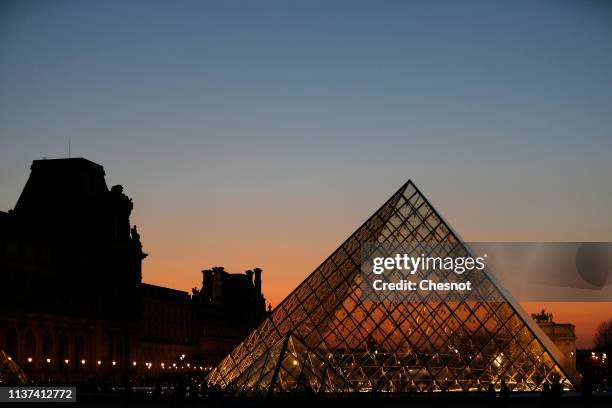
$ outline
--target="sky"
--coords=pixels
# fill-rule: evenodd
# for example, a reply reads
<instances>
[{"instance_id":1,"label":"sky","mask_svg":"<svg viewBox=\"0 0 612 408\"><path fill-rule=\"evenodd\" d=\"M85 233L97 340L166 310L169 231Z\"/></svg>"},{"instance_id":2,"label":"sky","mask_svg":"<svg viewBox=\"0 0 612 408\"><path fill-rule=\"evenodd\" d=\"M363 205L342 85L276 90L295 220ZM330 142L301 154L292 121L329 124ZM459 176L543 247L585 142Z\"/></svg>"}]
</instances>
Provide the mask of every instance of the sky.
<instances>
[{"instance_id":1,"label":"sky","mask_svg":"<svg viewBox=\"0 0 612 408\"><path fill-rule=\"evenodd\" d=\"M132 216L149 256L143 264L144 281L186 290L201 284L201 269L222 265L234 273L261 266L265 293L272 306L277 304L395 191L410 178L467 241L612 241L612 5L604 1L335 1L279 2L33 1L0 1L0 211L13 208L27 179L32 159L67 157L69 141L72 157L82 156L105 166L108 185L122 184L135 205ZM557 319L570 319L577 325L578 345L589 346L595 325L612 316L610 304L548 304Z\"/></svg>"}]
</instances>

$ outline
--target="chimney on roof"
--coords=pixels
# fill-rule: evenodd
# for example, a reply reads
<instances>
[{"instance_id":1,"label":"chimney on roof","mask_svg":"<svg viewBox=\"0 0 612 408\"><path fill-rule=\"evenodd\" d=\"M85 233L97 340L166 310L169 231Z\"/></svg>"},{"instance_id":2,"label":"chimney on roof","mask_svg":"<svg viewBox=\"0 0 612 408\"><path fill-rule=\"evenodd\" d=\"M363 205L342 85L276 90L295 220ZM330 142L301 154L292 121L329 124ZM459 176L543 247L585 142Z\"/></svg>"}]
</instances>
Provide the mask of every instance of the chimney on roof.
<instances>
[{"instance_id":1,"label":"chimney on roof","mask_svg":"<svg viewBox=\"0 0 612 408\"><path fill-rule=\"evenodd\" d=\"M204 295L204 299L208 302L212 302L213 294L213 272L210 268L202 271L203 277L202 284L202 288Z\"/></svg>"},{"instance_id":2,"label":"chimney on roof","mask_svg":"<svg viewBox=\"0 0 612 408\"><path fill-rule=\"evenodd\" d=\"M212 267L213 275L213 283L212 300L214 304L223 304L223 280L225 272L223 267Z\"/></svg>"},{"instance_id":3,"label":"chimney on roof","mask_svg":"<svg viewBox=\"0 0 612 408\"><path fill-rule=\"evenodd\" d=\"M251 270L247 270L245 273L247 276L250 283L253 284L253 276L254 272Z\"/></svg>"},{"instance_id":4,"label":"chimney on roof","mask_svg":"<svg viewBox=\"0 0 612 408\"><path fill-rule=\"evenodd\" d=\"M262 294L261 285L262 285L261 276L262 270L259 268L255 268L253 269L254 275L255 277L254 282L256 293L261 295Z\"/></svg>"}]
</instances>

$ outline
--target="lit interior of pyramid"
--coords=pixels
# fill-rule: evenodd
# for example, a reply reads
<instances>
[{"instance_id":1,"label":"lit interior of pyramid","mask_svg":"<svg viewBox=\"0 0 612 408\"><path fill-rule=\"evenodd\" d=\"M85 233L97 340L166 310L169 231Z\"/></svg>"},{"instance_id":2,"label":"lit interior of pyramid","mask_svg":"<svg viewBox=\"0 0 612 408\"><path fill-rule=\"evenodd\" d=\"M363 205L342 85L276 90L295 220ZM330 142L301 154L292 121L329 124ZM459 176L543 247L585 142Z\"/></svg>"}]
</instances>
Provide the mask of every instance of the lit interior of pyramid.
<instances>
[{"instance_id":1,"label":"lit interior of pyramid","mask_svg":"<svg viewBox=\"0 0 612 408\"><path fill-rule=\"evenodd\" d=\"M446 243L430 251L468 251L457 236L412 183L408 182L395 194L277 307L268 318L210 373L209 383L242 394L267 394L283 392L386 392L395 393L452 391L465 392L483 392L492 387L499 391L503 380L512 391L540 391L546 382L560 381L564 389L575 389L577 376L568 368L562 355L486 270L471 270L471 279L485 301L453 297L435 291L405 300L385 297L364 299L361 292L361 251L363 242L393 243L400 242ZM298 376L289 372L285 359L289 354L302 367L303 354L280 349L286 337L308 349L307 353L334 373L334 380L323 380L321 370L305 370Z\"/></svg>"},{"instance_id":2,"label":"lit interior of pyramid","mask_svg":"<svg viewBox=\"0 0 612 408\"><path fill-rule=\"evenodd\" d=\"M31 383L31 381L27 374L23 370L4 350L0 350L0 385L25 385Z\"/></svg>"}]
</instances>

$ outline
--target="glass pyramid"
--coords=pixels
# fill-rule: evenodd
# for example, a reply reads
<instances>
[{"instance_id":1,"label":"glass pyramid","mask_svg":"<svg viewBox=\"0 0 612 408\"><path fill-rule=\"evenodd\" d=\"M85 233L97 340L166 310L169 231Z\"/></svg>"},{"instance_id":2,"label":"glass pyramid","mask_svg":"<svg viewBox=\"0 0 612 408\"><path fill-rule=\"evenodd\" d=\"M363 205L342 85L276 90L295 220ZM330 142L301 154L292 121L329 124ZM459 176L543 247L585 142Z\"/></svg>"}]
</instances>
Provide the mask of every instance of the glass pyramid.
<instances>
[{"instance_id":1,"label":"glass pyramid","mask_svg":"<svg viewBox=\"0 0 612 408\"><path fill-rule=\"evenodd\" d=\"M470 253L468 249L412 182L408 181L372 216L286 298L277 306L269 317L240 343L208 376L209 384L240 393L272 393L303 389L307 383L317 393L340 392L352 389L361 392L433 392L446 391L475 392L486 391L491 385L499 391L502 380L514 391L540 391L545 383L558 379L565 389L576 389L578 374L567 365L567 359L486 269L470 271L470 278L486 302L431 291L419 298L386 298L382 294L377 300L362 296L361 282L362 243L400 244L403 248L408 243L433 243L427 249L439 257L443 251ZM304 362L308 354L335 373L333 380L323 379L323 371L312 368L296 377L286 361L288 357ZM283 382L274 377L274 367L281 367ZM435 271L426 271L422 278L440 278ZM294 345L282 348L286 342ZM423 249L415 248L419 255Z\"/></svg>"}]
</instances>

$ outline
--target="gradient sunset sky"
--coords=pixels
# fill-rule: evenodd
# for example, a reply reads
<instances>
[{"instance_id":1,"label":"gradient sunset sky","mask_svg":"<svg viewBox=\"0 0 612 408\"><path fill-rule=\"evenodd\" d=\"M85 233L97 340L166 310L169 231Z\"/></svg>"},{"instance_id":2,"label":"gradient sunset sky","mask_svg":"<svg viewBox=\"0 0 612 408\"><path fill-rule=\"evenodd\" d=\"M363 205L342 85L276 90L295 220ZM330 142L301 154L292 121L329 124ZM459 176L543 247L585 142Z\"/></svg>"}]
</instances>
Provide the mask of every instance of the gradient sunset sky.
<instances>
[{"instance_id":1,"label":"gradient sunset sky","mask_svg":"<svg viewBox=\"0 0 612 408\"><path fill-rule=\"evenodd\" d=\"M148 257L144 264L144 281L186 290L201 284L200 270L220 264L237 273L256 266L262 267L265 295L275 306L401 185L410 177L466 241L612 241L612 4L604 1L524 1L366 1L242 2L0 1L0 211L13 208L28 176L32 159L67 157L69 137L73 157L82 156L105 166L108 185L122 184L136 206L131 219L138 226ZM596 323L612 317L612 303L548 304L557 321L567 320L576 324L579 346L589 346ZM541 305L528 304L529 313Z\"/></svg>"}]
</instances>

